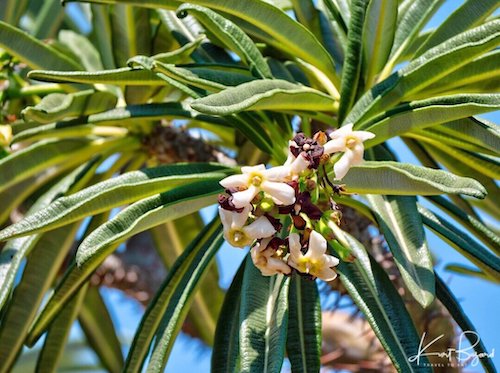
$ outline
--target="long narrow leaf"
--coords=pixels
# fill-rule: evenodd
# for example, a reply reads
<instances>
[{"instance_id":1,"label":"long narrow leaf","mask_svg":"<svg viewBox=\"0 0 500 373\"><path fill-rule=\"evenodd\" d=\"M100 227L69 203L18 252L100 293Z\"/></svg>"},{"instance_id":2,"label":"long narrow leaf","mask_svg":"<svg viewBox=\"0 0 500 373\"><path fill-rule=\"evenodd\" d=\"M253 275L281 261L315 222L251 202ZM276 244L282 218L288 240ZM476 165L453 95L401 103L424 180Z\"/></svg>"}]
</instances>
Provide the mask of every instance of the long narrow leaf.
<instances>
[{"instance_id":1,"label":"long narrow leaf","mask_svg":"<svg viewBox=\"0 0 500 373\"><path fill-rule=\"evenodd\" d=\"M109 372L116 373L120 372L123 366L123 356L120 342L116 333L111 316L97 287L89 287L87 291L79 312L78 319L80 325L91 347L95 351L103 365Z\"/></svg>"},{"instance_id":2,"label":"long narrow leaf","mask_svg":"<svg viewBox=\"0 0 500 373\"><path fill-rule=\"evenodd\" d=\"M165 280L143 316L141 323L132 343L125 365L125 371L139 371L143 364L153 339L156 333L162 340L157 342L149 369L154 367L155 371L161 369L164 360L180 327L180 325L188 310L189 302L192 298L196 286L208 267L214 255L222 243L221 226L215 218L195 239L178 259L170 270Z\"/></svg>"},{"instance_id":3,"label":"long narrow leaf","mask_svg":"<svg viewBox=\"0 0 500 373\"><path fill-rule=\"evenodd\" d=\"M94 215L131 202L137 201L188 182L200 180L219 180L226 176L225 171L230 171L225 166L214 164L182 164L170 165L130 172L115 178L98 183L70 196L61 198L41 211L29 216L17 223L0 232L0 239L4 239L52 229L80 219L89 215Z\"/></svg>"},{"instance_id":4,"label":"long narrow leaf","mask_svg":"<svg viewBox=\"0 0 500 373\"><path fill-rule=\"evenodd\" d=\"M245 268L245 261L243 261L238 270L226 294L217 324L211 360L211 368L213 372L228 373L233 373L239 370L240 357L239 350L239 329L240 325L239 320L242 284Z\"/></svg>"},{"instance_id":5,"label":"long narrow leaf","mask_svg":"<svg viewBox=\"0 0 500 373\"><path fill-rule=\"evenodd\" d=\"M290 361L293 372L304 373L310 373L319 372L321 367L320 365L321 347L322 340L321 335L321 310L319 294L315 281L303 278L296 273L290 281L290 285L288 297L289 309L289 315L287 339L287 354Z\"/></svg>"},{"instance_id":6,"label":"long narrow leaf","mask_svg":"<svg viewBox=\"0 0 500 373\"><path fill-rule=\"evenodd\" d=\"M464 335L469 341L474 350L480 358L478 359L487 373L494 373L497 371L492 360L493 355L486 348L479 336L475 328L461 307L458 301L441 278L436 275L436 294L439 299L465 334Z\"/></svg>"},{"instance_id":7,"label":"long narrow leaf","mask_svg":"<svg viewBox=\"0 0 500 373\"><path fill-rule=\"evenodd\" d=\"M408 289L417 302L425 308L431 304L434 299L434 272L431 254L426 241L423 224L417 209L416 198L411 196L378 196L370 195L369 199L373 209L377 214L379 226L393 254L395 262Z\"/></svg>"},{"instance_id":8,"label":"long narrow leaf","mask_svg":"<svg viewBox=\"0 0 500 373\"><path fill-rule=\"evenodd\" d=\"M68 300L80 288L83 283L111 252L124 240L132 235L148 229L156 225L191 213L211 204L220 189L218 181L202 182L190 184L138 202L125 209L111 220L92 232L81 245L77 255L80 265L73 264L67 271L34 324L30 331L29 339L30 343L35 342Z\"/></svg>"},{"instance_id":9,"label":"long narrow leaf","mask_svg":"<svg viewBox=\"0 0 500 373\"><path fill-rule=\"evenodd\" d=\"M280 373L284 357L286 341L288 314L288 298L289 278L280 275L268 277L263 276L253 263L249 254L246 260L246 266L242 284L242 291L240 309L240 338L239 342L241 367L239 371L246 373L260 372L267 373Z\"/></svg>"}]
</instances>

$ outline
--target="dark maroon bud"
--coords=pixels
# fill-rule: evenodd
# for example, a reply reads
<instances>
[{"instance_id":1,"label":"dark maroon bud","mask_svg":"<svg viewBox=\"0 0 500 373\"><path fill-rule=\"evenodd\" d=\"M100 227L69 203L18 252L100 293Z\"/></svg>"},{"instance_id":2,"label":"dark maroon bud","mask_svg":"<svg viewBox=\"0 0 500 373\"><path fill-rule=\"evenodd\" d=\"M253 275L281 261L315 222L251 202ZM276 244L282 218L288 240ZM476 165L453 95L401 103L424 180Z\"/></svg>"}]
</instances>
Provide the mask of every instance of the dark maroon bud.
<instances>
[{"instance_id":1,"label":"dark maroon bud","mask_svg":"<svg viewBox=\"0 0 500 373\"><path fill-rule=\"evenodd\" d=\"M232 201L233 197L220 194L218 197L218 202L221 207L226 210L230 211L234 211L240 213L242 212L244 208L236 208L233 203Z\"/></svg>"},{"instance_id":2,"label":"dark maroon bud","mask_svg":"<svg viewBox=\"0 0 500 373\"><path fill-rule=\"evenodd\" d=\"M269 243L268 244L267 248L271 248L272 250L276 252L277 251L282 247L288 247L288 240L277 237L273 237Z\"/></svg>"},{"instance_id":3,"label":"dark maroon bud","mask_svg":"<svg viewBox=\"0 0 500 373\"><path fill-rule=\"evenodd\" d=\"M306 221L299 215L291 215L294 227L299 230L303 230L306 226Z\"/></svg>"},{"instance_id":4,"label":"dark maroon bud","mask_svg":"<svg viewBox=\"0 0 500 373\"><path fill-rule=\"evenodd\" d=\"M266 213L264 216L268 219L271 224L276 230L277 232L281 231L282 227L282 225L279 219L275 218L270 215Z\"/></svg>"},{"instance_id":5,"label":"dark maroon bud","mask_svg":"<svg viewBox=\"0 0 500 373\"><path fill-rule=\"evenodd\" d=\"M306 192L299 193L297 200L297 202L301 207L301 212L304 212L310 219L315 220L320 220L323 214L322 210L311 201L311 197L310 193L306 191Z\"/></svg>"},{"instance_id":6,"label":"dark maroon bud","mask_svg":"<svg viewBox=\"0 0 500 373\"><path fill-rule=\"evenodd\" d=\"M278 213L282 215L286 215L290 214L294 212L294 208L295 206L293 203L292 205L286 206L279 206L278 209Z\"/></svg>"}]
</instances>

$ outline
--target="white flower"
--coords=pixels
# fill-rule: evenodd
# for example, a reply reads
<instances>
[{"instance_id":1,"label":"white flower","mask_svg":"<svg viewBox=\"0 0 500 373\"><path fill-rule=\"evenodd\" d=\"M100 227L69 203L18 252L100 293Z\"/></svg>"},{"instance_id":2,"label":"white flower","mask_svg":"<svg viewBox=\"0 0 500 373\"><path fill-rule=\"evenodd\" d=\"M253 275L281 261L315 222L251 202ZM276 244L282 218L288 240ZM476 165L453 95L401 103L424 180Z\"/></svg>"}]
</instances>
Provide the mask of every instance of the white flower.
<instances>
[{"instance_id":1,"label":"white flower","mask_svg":"<svg viewBox=\"0 0 500 373\"><path fill-rule=\"evenodd\" d=\"M284 274L288 274L291 272L291 268L278 256L273 248L268 246L268 245L272 238L266 238L256 244L251 250L251 254L252 260L255 266L261 271L262 275L266 276L270 276L281 273Z\"/></svg>"},{"instance_id":2,"label":"white flower","mask_svg":"<svg viewBox=\"0 0 500 373\"><path fill-rule=\"evenodd\" d=\"M262 165L250 167L241 167L242 174L229 176L219 182L225 188L235 188L242 191L232 193L232 202L236 208L241 208L249 205L256 195L261 191L263 191L271 196L276 204L287 205L292 205L295 201L295 190L289 185L284 182L289 178L290 172L290 168L286 166L280 166L267 169Z\"/></svg>"},{"instance_id":3,"label":"white flower","mask_svg":"<svg viewBox=\"0 0 500 373\"><path fill-rule=\"evenodd\" d=\"M270 237L276 233L276 230L266 217L262 216L260 217L250 224L245 226L247 220L249 216L250 206L247 206L240 212L226 210L219 206L219 213L224 229L224 237L233 247L244 247L251 244L256 239Z\"/></svg>"},{"instance_id":4,"label":"white flower","mask_svg":"<svg viewBox=\"0 0 500 373\"><path fill-rule=\"evenodd\" d=\"M331 140L324 145L324 150L326 154L329 154L337 152L344 152L341 158L334 164L334 170L336 179L342 179L348 172L351 166L360 164L363 160L363 155L364 149L363 142L376 136L372 133L367 131L352 131L353 124L348 124L333 132L330 135Z\"/></svg>"},{"instance_id":5,"label":"white flower","mask_svg":"<svg viewBox=\"0 0 500 373\"><path fill-rule=\"evenodd\" d=\"M289 167L290 176L295 177L308 168L310 163L305 157L303 153L300 153L297 158L289 150L287 159L283 166ZM289 146L296 145L294 141L289 141Z\"/></svg>"},{"instance_id":6,"label":"white flower","mask_svg":"<svg viewBox=\"0 0 500 373\"><path fill-rule=\"evenodd\" d=\"M290 256L288 259L288 264L302 273L306 273L319 278L325 281L330 281L336 278L337 273L331 268L339 264L339 260L331 255L326 254L327 243L324 237L319 233L313 230L310 235L306 254L303 254L301 250L300 236L295 233L290 234L289 239Z\"/></svg>"},{"instance_id":7,"label":"white flower","mask_svg":"<svg viewBox=\"0 0 500 373\"><path fill-rule=\"evenodd\" d=\"M5 146L9 145L12 140L12 127L9 125L0 125L0 146Z\"/></svg>"}]
</instances>

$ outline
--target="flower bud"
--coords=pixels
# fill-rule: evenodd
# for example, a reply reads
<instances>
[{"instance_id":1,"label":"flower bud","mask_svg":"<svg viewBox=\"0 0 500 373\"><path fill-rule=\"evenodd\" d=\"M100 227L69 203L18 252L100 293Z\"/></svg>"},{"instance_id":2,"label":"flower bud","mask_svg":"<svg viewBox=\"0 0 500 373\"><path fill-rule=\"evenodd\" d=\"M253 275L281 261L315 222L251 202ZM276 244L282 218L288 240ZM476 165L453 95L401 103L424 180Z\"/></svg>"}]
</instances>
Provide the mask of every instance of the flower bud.
<instances>
[{"instance_id":1,"label":"flower bud","mask_svg":"<svg viewBox=\"0 0 500 373\"><path fill-rule=\"evenodd\" d=\"M0 125L0 146L7 146L11 143L13 135L12 134L12 127L9 125Z\"/></svg>"}]
</instances>

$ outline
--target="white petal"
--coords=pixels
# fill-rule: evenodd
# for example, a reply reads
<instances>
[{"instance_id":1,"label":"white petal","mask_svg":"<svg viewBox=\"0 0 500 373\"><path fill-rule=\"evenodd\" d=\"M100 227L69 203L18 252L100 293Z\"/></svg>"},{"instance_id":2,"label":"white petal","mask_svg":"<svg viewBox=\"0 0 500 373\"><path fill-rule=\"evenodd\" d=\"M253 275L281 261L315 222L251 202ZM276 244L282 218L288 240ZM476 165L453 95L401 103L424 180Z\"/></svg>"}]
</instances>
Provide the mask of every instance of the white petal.
<instances>
[{"instance_id":1,"label":"white petal","mask_svg":"<svg viewBox=\"0 0 500 373\"><path fill-rule=\"evenodd\" d=\"M300 236L296 233L291 233L289 236L289 247L292 260L293 261L297 260L302 256L300 240Z\"/></svg>"},{"instance_id":2,"label":"white petal","mask_svg":"<svg viewBox=\"0 0 500 373\"><path fill-rule=\"evenodd\" d=\"M288 179L290 175L290 167L286 166L276 166L278 167L273 167L268 169L263 172L264 177L266 180L278 182L282 182Z\"/></svg>"},{"instance_id":3,"label":"white petal","mask_svg":"<svg viewBox=\"0 0 500 373\"><path fill-rule=\"evenodd\" d=\"M346 147L345 141L345 137L341 137L330 140L323 146L324 148L324 153L327 154L331 154L337 152L345 151Z\"/></svg>"},{"instance_id":4,"label":"white petal","mask_svg":"<svg viewBox=\"0 0 500 373\"><path fill-rule=\"evenodd\" d=\"M244 226L249 216L250 210L251 212L251 207L246 205L241 213L234 211L231 212L232 216L232 228L234 229L238 229Z\"/></svg>"},{"instance_id":5,"label":"white petal","mask_svg":"<svg viewBox=\"0 0 500 373\"><path fill-rule=\"evenodd\" d=\"M362 143L357 143L354 148L346 151L346 154L349 150L352 154L350 158L351 160L350 164L353 166L361 164L363 161L364 147Z\"/></svg>"},{"instance_id":6,"label":"white petal","mask_svg":"<svg viewBox=\"0 0 500 373\"><path fill-rule=\"evenodd\" d=\"M330 281L334 280L337 276L337 273L333 270L330 268L324 267L326 268L322 268L319 272L313 273L312 274L317 277L325 281Z\"/></svg>"},{"instance_id":7,"label":"white petal","mask_svg":"<svg viewBox=\"0 0 500 373\"><path fill-rule=\"evenodd\" d=\"M354 124L350 123L346 125L345 125L329 134L331 139L344 138L352 133L353 125Z\"/></svg>"},{"instance_id":8,"label":"white petal","mask_svg":"<svg viewBox=\"0 0 500 373\"><path fill-rule=\"evenodd\" d=\"M281 259L273 257L269 257L267 264L267 267L269 271L273 271L275 275L276 274L279 273L288 274L291 272L291 268L284 262Z\"/></svg>"},{"instance_id":9,"label":"white petal","mask_svg":"<svg viewBox=\"0 0 500 373\"><path fill-rule=\"evenodd\" d=\"M323 258L326 266L330 268L338 265L340 260L335 257L330 255L326 255L326 253Z\"/></svg>"},{"instance_id":10,"label":"white petal","mask_svg":"<svg viewBox=\"0 0 500 373\"><path fill-rule=\"evenodd\" d=\"M339 160L335 163L334 168L335 178L340 180L341 179L346 175L349 170L351 166L352 159L354 155L353 152L348 149L346 151Z\"/></svg>"},{"instance_id":11,"label":"white petal","mask_svg":"<svg viewBox=\"0 0 500 373\"><path fill-rule=\"evenodd\" d=\"M276 233L276 230L266 217L262 216L249 225L242 229L248 237L254 239L265 238L270 237Z\"/></svg>"},{"instance_id":12,"label":"white petal","mask_svg":"<svg viewBox=\"0 0 500 373\"><path fill-rule=\"evenodd\" d=\"M259 164L261 165L251 166L245 166L241 168L241 170L243 174L256 173L260 173L266 169L264 164Z\"/></svg>"},{"instance_id":13,"label":"white petal","mask_svg":"<svg viewBox=\"0 0 500 373\"><path fill-rule=\"evenodd\" d=\"M362 142L371 139L375 137L375 134L371 132L367 131L354 131L353 130L352 135L357 138Z\"/></svg>"},{"instance_id":14,"label":"white petal","mask_svg":"<svg viewBox=\"0 0 500 373\"><path fill-rule=\"evenodd\" d=\"M261 185L261 189L267 193L280 204L287 206L293 204L295 201L295 192L294 188L289 185L285 183L274 182L268 181L264 181Z\"/></svg>"},{"instance_id":15,"label":"white petal","mask_svg":"<svg viewBox=\"0 0 500 373\"><path fill-rule=\"evenodd\" d=\"M226 210L219 206L218 210L221 221L223 225L224 229L230 229L232 226L233 218L232 214L234 213L231 211Z\"/></svg>"},{"instance_id":16,"label":"white petal","mask_svg":"<svg viewBox=\"0 0 500 373\"><path fill-rule=\"evenodd\" d=\"M223 179L219 182L224 188L229 188L246 187L248 184L248 176L246 175L239 174L237 175L232 175L227 177Z\"/></svg>"},{"instance_id":17,"label":"white petal","mask_svg":"<svg viewBox=\"0 0 500 373\"><path fill-rule=\"evenodd\" d=\"M301 154L292 162L291 167L291 171L295 174L299 174L303 171L307 169L309 165L309 161Z\"/></svg>"},{"instance_id":18,"label":"white petal","mask_svg":"<svg viewBox=\"0 0 500 373\"><path fill-rule=\"evenodd\" d=\"M233 193L233 203L236 208L247 207L257 194L259 192L259 188L256 187L252 185L250 185L248 189L240 192Z\"/></svg>"},{"instance_id":19,"label":"white petal","mask_svg":"<svg viewBox=\"0 0 500 373\"><path fill-rule=\"evenodd\" d=\"M326 251L327 243L325 238L319 233L313 230L310 235L309 242L308 250L305 256L309 258L318 260L322 258Z\"/></svg>"}]
</instances>

